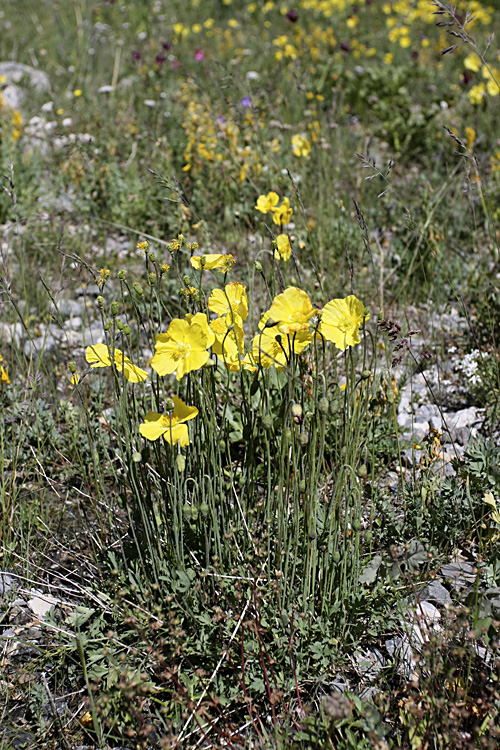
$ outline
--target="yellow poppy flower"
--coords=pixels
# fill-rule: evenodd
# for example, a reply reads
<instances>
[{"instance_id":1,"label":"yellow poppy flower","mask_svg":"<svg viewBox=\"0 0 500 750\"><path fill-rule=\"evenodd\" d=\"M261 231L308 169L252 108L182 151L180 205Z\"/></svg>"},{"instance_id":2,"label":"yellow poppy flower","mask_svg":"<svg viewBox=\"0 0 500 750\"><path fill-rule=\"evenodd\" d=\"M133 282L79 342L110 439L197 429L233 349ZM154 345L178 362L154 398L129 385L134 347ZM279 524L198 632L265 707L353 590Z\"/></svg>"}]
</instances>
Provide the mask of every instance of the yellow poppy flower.
<instances>
[{"instance_id":1,"label":"yellow poppy flower","mask_svg":"<svg viewBox=\"0 0 500 750\"><path fill-rule=\"evenodd\" d=\"M292 137L292 149L295 156L300 157L306 158L309 156L311 149L311 145L307 137L303 134L297 134Z\"/></svg>"},{"instance_id":2,"label":"yellow poppy flower","mask_svg":"<svg viewBox=\"0 0 500 750\"><path fill-rule=\"evenodd\" d=\"M280 227L286 224L290 221L293 211L290 206L289 199L285 197L282 202L279 206L272 208L273 214L273 222Z\"/></svg>"},{"instance_id":3,"label":"yellow poppy flower","mask_svg":"<svg viewBox=\"0 0 500 750\"><path fill-rule=\"evenodd\" d=\"M334 299L327 303L323 309L321 315L321 319L318 330L326 340L334 343L336 347L343 351L349 346L353 346L360 343L359 330L362 324L368 320L370 316L365 314L365 308L361 301L357 299L354 295L350 295L344 299Z\"/></svg>"},{"instance_id":4,"label":"yellow poppy flower","mask_svg":"<svg viewBox=\"0 0 500 750\"><path fill-rule=\"evenodd\" d=\"M275 250L275 258L286 262L290 259L291 255L291 244L288 235L284 234L279 234L276 239L277 246L277 250Z\"/></svg>"},{"instance_id":5,"label":"yellow poppy flower","mask_svg":"<svg viewBox=\"0 0 500 750\"><path fill-rule=\"evenodd\" d=\"M174 445L178 443L182 446L189 445L189 437L188 428L185 422L192 419L197 416L199 410L195 407L189 407L178 397L174 395L173 400L174 405L173 412L168 415L165 415L150 411L146 415L144 423L140 424L139 431L142 436L151 441L155 441L162 435L169 444Z\"/></svg>"},{"instance_id":6,"label":"yellow poppy flower","mask_svg":"<svg viewBox=\"0 0 500 750\"><path fill-rule=\"evenodd\" d=\"M100 343L86 348L86 361L90 364L91 368L98 368L112 366L111 356L113 352L114 356L114 365L119 372L123 371L125 377L129 382L136 383L141 382L147 378L148 373L132 363L128 357L124 355L122 351L116 348L111 352L107 345Z\"/></svg>"},{"instance_id":7,"label":"yellow poppy flower","mask_svg":"<svg viewBox=\"0 0 500 750\"><path fill-rule=\"evenodd\" d=\"M246 291L246 286L240 282L233 282L225 285L225 290L217 289L213 290L208 300L208 308L221 317L227 315L229 316L229 323L233 322L238 325L248 317L248 301Z\"/></svg>"},{"instance_id":8,"label":"yellow poppy flower","mask_svg":"<svg viewBox=\"0 0 500 750\"><path fill-rule=\"evenodd\" d=\"M186 374L194 370L198 370L206 364L209 356L208 349L211 343L205 314L198 313L189 320L176 319L172 320L166 333L159 334L156 338L155 353L151 364L153 369L161 376L175 372L178 381ZM203 316L204 321L198 316Z\"/></svg>"},{"instance_id":9,"label":"yellow poppy flower","mask_svg":"<svg viewBox=\"0 0 500 750\"><path fill-rule=\"evenodd\" d=\"M312 341L312 336L307 328L288 334L283 333L275 326L266 327L264 324L269 317L267 312L259 324L260 331L254 338L252 344L252 355L254 362L267 369L275 364L277 370L283 371L290 361L292 353L298 354L304 350Z\"/></svg>"},{"instance_id":10,"label":"yellow poppy flower","mask_svg":"<svg viewBox=\"0 0 500 750\"><path fill-rule=\"evenodd\" d=\"M318 312L313 306L307 293L300 289L295 287L289 287L282 293L275 298L269 312L269 317L276 322L281 333L290 333L309 328L309 320Z\"/></svg>"},{"instance_id":11,"label":"yellow poppy flower","mask_svg":"<svg viewBox=\"0 0 500 750\"><path fill-rule=\"evenodd\" d=\"M277 205L279 201L279 197L277 193L271 191L266 195L260 195L254 208L264 214L266 214L273 210Z\"/></svg>"},{"instance_id":12,"label":"yellow poppy flower","mask_svg":"<svg viewBox=\"0 0 500 750\"><path fill-rule=\"evenodd\" d=\"M244 333L242 327L237 324L231 325L228 316L211 321L210 326L215 336L215 340L212 346L212 353L218 356L225 364L228 369L234 371L238 371L242 369L241 358L244 353Z\"/></svg>"},{"instance_id":13,"label":"yellow poppy flower","mask_svg":"<svg viewBox=\"0 0 500 750\"><path fill-rule=\"evenodd\" d=\"M228 271L236 261L231 254L223 255L225 254L207 254L200 256L195 256L191 257L191 264L194 269L199 270L218 270L224 273Z\"/></svg>"}]
</instances>

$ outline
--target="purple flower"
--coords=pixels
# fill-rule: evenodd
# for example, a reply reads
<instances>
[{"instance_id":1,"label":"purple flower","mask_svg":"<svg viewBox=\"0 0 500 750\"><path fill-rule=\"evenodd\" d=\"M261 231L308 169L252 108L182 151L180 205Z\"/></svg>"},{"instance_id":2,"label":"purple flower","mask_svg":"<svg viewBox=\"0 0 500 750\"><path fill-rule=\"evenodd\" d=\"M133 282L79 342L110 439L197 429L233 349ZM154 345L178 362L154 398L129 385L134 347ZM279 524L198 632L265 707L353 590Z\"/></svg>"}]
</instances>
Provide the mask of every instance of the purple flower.
<instances>
[{"instance_id":1,"label":"purple flower","mask_svg":"<svg viewBox=\"0 0 500 750\"><path fill-rule=\"evenodd\" d=\"M138 61L141 60L142 56L140 51L136 50L135 49L132 53L132 58L134 61Z\"/></svg>"},{"instance_id":2,"label":"purple flower","mask_svg":"<svg viewBox=\"0 0 500 750\"><path fill-rule=\"evenodd\" d=\"M161 65L166 60L166 56L161 52L160 53L156 55L156 60L155 58L156 64Z\"/></svg>"},{"instance_id":3,"label":"purple flower","mask_svg":"<svg viewBox=\"0 0 500 750\"><path fill-rule=\"evenodd\" d=\"M197 49L195 52L194 57L196 61L200 62L204 61L204 54L202 50L201 49Z\"/></svg>"},{"instance_id":4,"label":"purple flower","mask_svg":"<svg viewBox=\"0 0 500 750\"><path fill-rule=\"evenodd\" d=\"M248 108L252 106L252 103L250 97L246 96L240 100L241 107Z\"/></svg>"},{"instance_id":5,"label":"purple flower","mask_svg":"<svg viewBox=\"0 0 500 750\"><path fill-rule=\"evenodd\" d=\"M162 46L163 50L167 51L171 49L172 43L169 41L164 41L162 44Z\"/></svg>"}]
</instances>

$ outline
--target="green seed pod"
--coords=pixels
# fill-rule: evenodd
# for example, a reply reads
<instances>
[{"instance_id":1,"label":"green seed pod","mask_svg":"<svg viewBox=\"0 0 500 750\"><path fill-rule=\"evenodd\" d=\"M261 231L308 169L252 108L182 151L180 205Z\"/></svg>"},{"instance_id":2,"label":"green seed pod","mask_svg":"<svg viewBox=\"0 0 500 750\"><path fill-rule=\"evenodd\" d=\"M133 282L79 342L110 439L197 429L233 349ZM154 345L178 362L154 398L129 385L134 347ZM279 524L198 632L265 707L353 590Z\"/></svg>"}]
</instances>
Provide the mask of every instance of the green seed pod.
<instances>
[{"instance_id":1,"label":"green seed pod","mask_svg":"<svg viewBox=\"0 0 500 750\"><path fill-rule=\"evenodd\" d=\"M137 295L139 296L143 296L144 293L141 287L138 282L136 282L133 284L133 288Z\"/></svg>"},{"instance_id":2,"label":"green seed pod","mask_svg":"<svg viewBox=\"0 0 500 750\"><path fill-rule=\"evenodd\" d=\"M174 408L174 403L172 399L167 399L165 402L165 411L172 411Z\"/></svg>"},{"instance_id":3,"label":"green seed pod","mask_svg":"<svg viewBox=\"0 0 500 750\"><path fill-rule=\"evenodd\" d=\"M337 551L335 551L332 555L332 559L334 563L338 564L340 562L341 556L339 552Z\"/></svg>"},{"instance_id":4,"label":"green seed pod","mask_svg":"<svg viewBox=\"0 0 500 750\"><path fill-rule=\"evenodd\" d=\"M389 389L386 394L386 398L388 402L388 403L392 404L394 402L395 398L392 389Z\"/></svg>"},{"instance_id":5,"label":"green seed pod","mask_svg":"<svg viewBox=\"0 0 500 750\"><path fill-rule=\"evenodd\" d=\"M191 513L191 518L194 522L195 521L198 519L199 513L198 509L196 506L192 506Z\"/></svg>"},{"instance_id":6,"label":"green seed pod","mask_svg":"<svg viewBox=\"0 0 500 750\"><path fill-rule=\"evenodd\" d=\"M291 408L291 412L293 417L296 417L300 419L302 417L303 411L302 406L299 404L293 404Z\"/></svg>"},{"instance_id":7,"label":"green seed pod","mask_svg":"<svg viewBox=\"0 0 500 750\"><path fill-rule=\"evenodd\" d=\"M104 305L104 298L100 295L99 295L96 300L99 307L100 308L102 309Z\"/></svg>"},{"instance_id":8,"label":"green seed pod","mask_svg":"<svg viewBox=\"0 0 500 750\"><path fill-rule=\"evenodd\" d=\"M190 286L191 280L189 276L188 275L184 275L183 278L183 283L188 287Z\"/></svg>"},{"instance_id":9,"label":"green seed pod","mask_svg":"<svg viewBox=\"0 0 500 750\"><path fill-rule=\"evenodd\" d=\"M71 373L74 374L75 374L77 369L76 364L74 361L70 361L68 364L68 368Z\"/></svg>"},{"instance_id":10,"label":"green seed pod","mask_svg":"<svg viewBox=\"0 0 500 750\"><path fill-rule=\"evenodd\" d=\"M149 273L148 277L148 281L150 285L150 286L154 286L156 284L157 278L155 273Z\"/></svg>"},{"instance_id":11,"label":"green seed pod","mask_svg":"<svg viewBox=\"0 0 500 750\"><path fill-rule=\"evenodd\" d=\"M262 273L263 268L261 263L259 261L255 261L254 265L257 272Z\"/></svg>"},{"instance_id":12,"label":"green seed pod","mask_svg":"<svg viewBox=\"0 0 500 750\"><path fill-rule=\"evenodd\" d=\"M124 325L121 319L117 319L116 322L116 326L119 331L123 331Z\"/></svg>"},{"instance_id":13,"label":"green seed pod","mask_svg":"<svg viewBox=\"0 0 500 750\"><path fill-rule=\"evenodd\" d=\"M427 495L427 489L424 487L422 487L421 490L421 498L423 503L427 502L426 501Z\"/></svg>"},{"instance_id":14,"label":"green seed pod","mask_svg":"<svg viewBox=\"0 0 500 750\"><path fill-rule=\"evenodd\" d=\"M137 452L134 452L132 456L132 460L134 463L138 463L142 461L142 457L141 453L136 451Z\"/></svg>"},{"instance_id":15,"label":"green seed pod","mask_svg":"<svg viewBox=\"0 0 500 750\"><path fill-rule=\"evenodd\" d=\"M298 484L298 489L300 493L304 493L306 490L306 484L305 480L301 480Z\"/></svg>"},{"instance_id":16,"label":"green seed pod","mask_svg":"<svg viewBox=\"0 0 500 750\"><path fill-rule=\"evenodd\" d=\"M180 454L178 454L176 458L176 463L179 473L183 473L185 469L186 465L186 459L184 455Z\"/></svg>"},{"instance_id":17,"label":"green seed pod","mask_svg":"<svg viewBox=\"0 0 500 750\"><path fill-rule=\"evenodd\" d=\"M187 503L185 503L183 507L183 512L184 516L188 519L190 519L192 514L192 506Z\"/></svg>"},{"instance_id":18,"label":"green seed pod","mask_svg":"<svg viewBox=\"0 0 500 750\"><path fill-rule=\"evenodd\" d=\"M112 326L112 322L110 321L108 321L104 326L104 331L106 332L110 330Z\"/></svg>"},{"instance_id":19,"label":"green seed pod","mask_svg":"<svg viewBox=\"0 0 500 750\"><path fill-rule=\"evenodd\" d=\"M359 532L361 528L361 523L359 519L354 519L352 523L352 527L355 532Z\"/></svg>"},{"instance_id":20,"label":"green seed pod","mask_svg":"<svg viewBox=\"0 0 500 750\"><path fill-rule=\"evenodd\" d=\"M272 429L273 427L273 420L271 416L269 415L264 415L262 419L262 426L264 430L268 431Z\"/></svg>"},{"instance_id":21,"label":"green seed pod","mask_svg":"<svg viewBox=\"0 0 500 750\"><path fill-rule=\"evenodd\" d=\"M360 465L357 470L358 477L363 478L365 478L367 475L368 471L366 465L362 464L364 465Z\"/></svg>"},{"instance_id":22,"label":"green seed pod","mask_svg":"<svg viewBox=\"0 0 500 750\"><path fill-rule=\"evenodd\" d=\"M130 326L129 324L125 324L123 327L122 333L127 336L129 336L131 332Z\"/></svg>"},{"instance_id":23,"label":"green seed pod","mask_svg":"<svg viewBox=\"0 0 500 750\"><path fill-rule=\"evenodd\" d=\"M111 304L111 314L114 318L115 317L118 315L119 310L119 306L117 302L115 301L114 300Z\"/></svg>"},{"instance_id":24,"label":"green seed pod","mask_svg":"<svg viewBox=\"0 0 500 750\"><path fill-rule=\"evenodd\" d=\"M202 502L200 506L200 510L203 516L207 516L209 512L209 506L207 502Z\"/></svg>"},{"instance_id":25,"label":"green seed pod","mask_svg":"<svg viewBox=\"0 0 500 750\"><path fill-rule=\"evenodd\" d=\"M370 543L372 541L373 535L373 534L371 530L367 530L365 533L364 537L366 542Z\"/></svg>"},{"instance_id":26,"label":"green seed pod","mask_svg":"<svg viewBox=\"0 0 500 750\"><path fill-rule=\"evenodd\" d=\"M117 275L119 280L121 281L125 281L126 275L126 271L125 269L121 269L118 273Z\"/></svg>"},{"instance_id":27,"label":"green seed pod","mask_svg":"<svg viewBox=\"0 0 500 750\"><path fill-rule=\"evenodd\" d=\"M368 369L366 369L362 371L361 376L362 380L369 380L372 375L372 371Z\"/></svg>"},{"instance_id":28,"label":"green seed pod","mask_svg":"<svg viewBox=\"0 0 500 750\"><path fill-rule=\"evenodd\" d=\"M327 414L329 409L330 404L329 400L325 397L323 397L319 400L318 405L318 409L321 414Z\"/></svg>"},{"instance_id":29,"label":"green seed pod","mask_svg":"<svg viewBox=\"0 0 500 750\"><path fill-rule=\"evenodd\" d=\"M258 372L254 377L251 384L250 391L250 395L253 396L257 391L259 387L259 385Z\"/></svg>"},{"instance_id":30,"label":"green seed pod","mask_svg":"<svg viewBox=\"0 0 500 750\"><path fill-rule=\"evenodd\" d=\"M148 256L149 259L153 264L156 263L156 256L154 252L150 252Z\"/></svg>"},{"instance_id":31,"label":"green seed pod","mask_svg":"<svg viewBox=\"0 0 500 750\"><path fill-rule=\"evenodd\" d=\"M302 447L306 447L308 445L309 441L309 436L306 432L302 432L299 436L299 442Z\"/></svg>"}]
</instances>

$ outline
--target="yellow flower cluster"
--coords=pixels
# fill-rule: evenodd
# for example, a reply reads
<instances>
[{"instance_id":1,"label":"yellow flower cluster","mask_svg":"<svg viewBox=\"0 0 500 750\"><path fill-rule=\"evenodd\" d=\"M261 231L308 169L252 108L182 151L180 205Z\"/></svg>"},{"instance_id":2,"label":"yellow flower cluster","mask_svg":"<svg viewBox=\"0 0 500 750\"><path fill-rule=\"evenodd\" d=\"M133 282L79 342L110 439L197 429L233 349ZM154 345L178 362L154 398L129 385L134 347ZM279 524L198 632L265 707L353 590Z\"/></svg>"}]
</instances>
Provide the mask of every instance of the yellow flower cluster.
<instances>
[{"instance_id":1,"label":"yellow flower cluster","mask_svg":"<svg viewBox=\"0 0 500 750\"><path fill-rule=\"evenodd\" d=\"M283 198L282 202L278 206L280 200L278 194L272 191L265 195L260 195L256 204L255 209L264 214L272 212L273 221L277 226L281 227L287 224L290 220L293 213L288 197Z\"/></svg>"},{"instance_id":2,"label":"yellow flower cluster","mask_svg":"<svg viewBox=\"0 0 500 750\"><path fill-rule=\"evenodd\" d=\"M224 288L214 288L208 297L206 311L172 319L166 331L157 334L151 368L161 377L173 375L180 382L186 375L215 362L209 360L211 356L221 361L229 371L268 369L273 366L282 371L290 367L294 359L315 341L330 341L341 351L360 342L359 330L369 317L362 303L353 294L344 299L333 299L320 310L313 305L306 291L293 286L275 297L270 308L262 316L248 350L245 350L244 324L248 317L249 307L245 284L236 281L225 284ZM199 413L196 407L186 405L178 396L174 396L173 401L165 407L166 413L148 412L139 427L140 434L152 442L162 436L169 444L189 445L189 433L186 423ZM136 365L120 350L101 343L86 348L86 359L91 368L112 367L131 383L142 383L148 376L147 372ZM226 274L235 262L232 255L208 254L191 257L191 265L198 270L218 270ZM265 212L278 210L278 216L291 214L288 199L283 199L281 212L277 193L259 196L258 210ZM285 258L290 251L289 237L280 234L277 244L281 257ZM184 291L186 295L199 302L203 295L194 287L187 287ZM8 373L0 365L1 381L8 382ZM72 382L78 383L78 376L74 375ZM102 269L102 277L106 276L107 269ZM73 362L71 372L77 372ZM210 321L207 312L215 317Z\"/></svg>"}]
</instances>

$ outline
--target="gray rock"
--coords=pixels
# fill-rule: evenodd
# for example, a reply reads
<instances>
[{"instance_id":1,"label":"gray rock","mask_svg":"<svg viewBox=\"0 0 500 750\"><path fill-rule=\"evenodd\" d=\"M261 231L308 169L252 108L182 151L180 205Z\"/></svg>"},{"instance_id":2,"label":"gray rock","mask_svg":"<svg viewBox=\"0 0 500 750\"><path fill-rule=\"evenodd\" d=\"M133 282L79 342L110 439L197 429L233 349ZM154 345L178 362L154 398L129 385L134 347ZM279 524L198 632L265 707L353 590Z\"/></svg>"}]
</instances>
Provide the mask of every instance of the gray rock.
<instances>
[{"instance_id":1,"label":"gray rock","mask_svg":"<svg viewBox=\"0 0 500 750\"><path fill-rule=\"evenodd\" d=\"M413 432L414 437L418 440L422 440L428 435L430 427L428 421L422 422L415 421L412 426Z\"/></svg>"},{"instance_id":2,"label":"gray rock","mask_svg":"<svg viewBox=\"0 0 500 750\"><path fill-rule=\"evenodd\" d=\"M425 587L419 594L422 599L440 604L444 606L452 603L452 599L448 591L438 580L434 580Z\"/></svg>"},{"instance_id":3,"label":"gray rock","mask_svg":"<svg viewBox=\"0 0 500 750\"><path fill-rule=\"evenodd\" d=\"M8 61L6 62L0 62L0 75L6 79L7 84L25 85L27 84L37 92L50 91L50 82L47 74L39 70L17 62Z\"/></svg>"},{"instance_id":4,"label":"gray rock","mask_svg":"<svg viewBox=\"0 0 500 750\"><path fill-rule=\"evenodd\" d=\"M477 575L476 568L471 562L464 560L458 559L442 566L440 570L440 574L444 579L448 579L453 587L457 590L467 587L470 584L475 582Z\"/></svg>"},{"instance_id":5,"label":"gray rock","mask_svg":"<svg viewBox=\"0 0 500 750\"><path fill-rule=\"evenodd\" d=\"M405 679L409 679L415 670L416 662L412 648L408 638L405 634L404 636L386 640L385 643L385 647L389 654L394 657L398 673L402 675Z\"/></svg>"},{"instance_id":6,"label":"gray rock","mask_svg":"<svg viewBox=\"0 0 500 750\"><path fill-rule=\"evenodd\" d=\"M0 572L0 597L6 597L9 593L13 593L17 589L18 583L17 579L15 578L7 572Z\"/></svg>"},{"instance_id":7,"label":"gray rock","mask_svg":"<svg viewBox=\"0 0 500 750\"><path fill-rule=\"evenodd\" d=\"M415 416L416 421L421 422L428 422L432 419L433 421L441 418L439 409L437 405L433 404L424 404L420 405L416 411Z\"/></svg>"},{"instance_id":8,"label":"gray rock","mask_svg":"<svg viewBox=\"0 0 500 750\"><path fill-rule=\"evenodd\" d=\"M450 426L456 431L464 427L469 427L473 425L478 424L483 420L483 410L473 407L469 407L469 408L461 410L455 413L454 416L449 418Z\"/></svg>"},{"instance_id":9,"label":"gray rock","mask_svg":"<svg viewBox=\"0 0 500 750\"><path fill-rule=\"evenodd\" d=\"M455 428L456 441L460 446L467 447L469 440L471 436L471 428L464 426L462 427Z\"/></svg>"},{"instance_id":10,"label":"gray rock","mask_svg":"<svg viewBox=\"0 0 500 750\"><path fill-rule=\"evenodd\" d=\"M43 72L29 66L15 62L0 62L0 76L6 82L2 90L2 98L6 106L16 110L21 110L29 99L29 92L39 93L45 91L50 91L50 83L47 75Z\"/></svg>"},{"instance_id":11,"label":"gray rock","mask_svg":"<svg viewBox=\"0 0 500 750\"><path fill-rule=\"evenodd\" d=\"M415 468L419 466L421 459L424 455L424 450L408 449L403 451L402 457L408 468Z\"/></svg>"}]
</instances>

